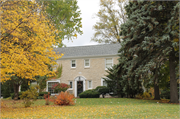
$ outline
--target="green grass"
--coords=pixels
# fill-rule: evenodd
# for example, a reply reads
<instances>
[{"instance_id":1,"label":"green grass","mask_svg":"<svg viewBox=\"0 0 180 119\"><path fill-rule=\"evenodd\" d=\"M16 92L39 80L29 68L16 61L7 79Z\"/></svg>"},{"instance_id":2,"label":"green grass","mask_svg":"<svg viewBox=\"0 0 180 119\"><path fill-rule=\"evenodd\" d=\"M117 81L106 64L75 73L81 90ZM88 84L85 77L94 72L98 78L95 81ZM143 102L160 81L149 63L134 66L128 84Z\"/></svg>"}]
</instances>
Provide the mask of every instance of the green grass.
<instances>
[{"instance_id":1,"label":"green grass","mask_svg":"<svg viewBox=\"0 0 180 119\"><path fill-rule=\"evenodd\" d=\"M123 118L127 119L135 119L144 118L155 119L153 118L163 119L167 118L170 119L179 118L180 116L180 112L179 110L180 108L178 104L161 103L157 103L157 101L155 100L142 100L138 99L122 98L99 98L91 99L86 98L82 99L78 98L77 100L76 98L76 104L73 106L52 106L53 104L52 102L50 106L45 106L45 100L38 100L29 108L24 108L22 104L14 104L15 108L11 108L10 103L13 101L3 100L3 101L6 105L7 101L9 103L8 108L2 108L1 110L1 114L2 118L32 118L30 117L37 118L104 118L112 118L119 119Z\"/></svg>"}]
</instances>

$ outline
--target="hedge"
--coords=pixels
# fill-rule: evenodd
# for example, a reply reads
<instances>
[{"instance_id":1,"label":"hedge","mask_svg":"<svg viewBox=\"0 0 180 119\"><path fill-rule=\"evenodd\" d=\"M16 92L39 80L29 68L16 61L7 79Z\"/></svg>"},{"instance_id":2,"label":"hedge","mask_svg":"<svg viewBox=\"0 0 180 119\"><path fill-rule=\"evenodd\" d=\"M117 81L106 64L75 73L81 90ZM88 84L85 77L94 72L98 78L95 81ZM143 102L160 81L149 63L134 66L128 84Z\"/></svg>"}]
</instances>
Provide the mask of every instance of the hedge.
<instances>
[{"instance_id":1,"label":"hedge","mask_svg":"<svg viewBox=\"0 0 180 119\"><path fill-rule=\"evenodd\" d=\"M87 90L79 94L79 97L82 98L99 98L100 94L101 93L97 92L93 89L94 90Z\"/></svg>"}]
</instances>

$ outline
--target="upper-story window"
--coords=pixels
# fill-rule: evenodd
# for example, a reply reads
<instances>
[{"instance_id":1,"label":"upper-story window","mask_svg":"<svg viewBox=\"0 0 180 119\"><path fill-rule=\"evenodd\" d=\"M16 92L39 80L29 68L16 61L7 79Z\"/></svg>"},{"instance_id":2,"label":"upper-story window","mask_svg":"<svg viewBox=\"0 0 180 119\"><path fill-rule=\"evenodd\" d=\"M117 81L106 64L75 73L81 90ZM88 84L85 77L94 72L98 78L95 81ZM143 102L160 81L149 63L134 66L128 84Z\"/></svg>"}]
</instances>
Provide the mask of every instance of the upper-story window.
<instances>
[{"instance_id":1,"label":"upper-story window","mask_svg":"<svg viewBox=\"0 0 180 119\"><path fill-rule=\"evenodd\" d=\"M85 59L84 62L84 66L86 67L90 67L90 60L89 59Z\"/></svg>"},{"instance_id":2,"label":"upper-story window","mask_svg":"<svg viewBox=\"0 0 180 119\"><path fill-rule=\"evenodd\" d=\"M112 67L113 65L113 59L111 58L106 58L106 59L105 63L106 61L105 66L106 69Z\"/></svg>"},{"instance_id":3,"label":"upper-story window","mask_svg":"<svg viewBox=\"0 0 180 119\"><path fill-rule=\"evenodd\" d=\"M71 68L76 68L76 60L71 60Z\"/></svg>"}]
</instances>

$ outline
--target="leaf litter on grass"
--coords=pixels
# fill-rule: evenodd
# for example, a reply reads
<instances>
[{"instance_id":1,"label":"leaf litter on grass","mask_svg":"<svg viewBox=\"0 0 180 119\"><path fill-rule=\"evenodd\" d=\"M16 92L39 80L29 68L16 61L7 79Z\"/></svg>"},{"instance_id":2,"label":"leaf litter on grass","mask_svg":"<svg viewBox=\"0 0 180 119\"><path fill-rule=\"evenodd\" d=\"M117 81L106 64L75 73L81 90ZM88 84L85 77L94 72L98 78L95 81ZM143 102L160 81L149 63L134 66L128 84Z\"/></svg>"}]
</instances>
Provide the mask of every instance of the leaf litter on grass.
<instances>
[{"instance_id":1,"label":"leaf litter on grass","mask_svg":"<svg viewBox=\"0 0 180 119\"><path fill-rule=\"evenodd\" d=\"M179 118L179 107L178 105L170 104L158 104L154 101L145 100L141 100L122 98L112 98L110 99L77 99L77 101L76 105L72 106L58 106L50 105L46 106L44 105L45 103L40 102L41 106L40 107L37 103L28 108L20 107L12 108L14 107L7 107L1 108L1 118L94 118L145 118L170 118L168 119L175 118Z\"/></svg>"}]
</instances>

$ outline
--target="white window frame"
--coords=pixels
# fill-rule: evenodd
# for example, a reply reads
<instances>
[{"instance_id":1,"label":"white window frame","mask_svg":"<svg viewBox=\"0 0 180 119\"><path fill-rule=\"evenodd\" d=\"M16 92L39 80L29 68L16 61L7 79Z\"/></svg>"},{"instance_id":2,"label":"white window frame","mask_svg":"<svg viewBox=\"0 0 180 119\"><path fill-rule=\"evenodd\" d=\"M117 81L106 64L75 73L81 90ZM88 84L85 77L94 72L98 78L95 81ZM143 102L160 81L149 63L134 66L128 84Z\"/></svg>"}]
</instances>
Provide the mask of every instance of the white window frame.
<instances>
[{"instance_id":1,"label":"white window frame","mask_svg":"<svg viewBox=\"0 0 180 119\"><path fill-rule=\"evenodd\" d=\"M48 83L51 82L56 82L60 83L60 80L56 80L52 81L47 81L46 84L46 90L48 93ZM53 93L55 94L50 94L53 95L57 95L59 93Z\"/></svg>"},{"instance_id":2,"label":"white window frame","mask_svg":"<svg viewBox=\"0 0 180 119\"><path fill-rule=\"evenodd\" d=\"M88 89L92 89L93 85L92 84L92 80L90 80L88 82ZM89 82L91 81L91 87L89 87Z\"/></svg>"},{"instance_id":3,"label":"white window frame","mask_svg":"<svg viewBox=\"0 0 180 119\"><path fill-rule=\"evenodd\" d=\"M75 59L74 59L72 60L71 61L71 68L76 68L77 64ZM72 61L74 60L75 62L75 67L72 67Z\"/></svg>"},{"instance_id":4,"label":"white window frame","mask_svg":"<svg viewBox=\"0 0 180 119\"><path fill-rule=\"evenodd\" d=\"M105 58L105 70L107 70L106 66L107 64L107 59L112 59L112 66L109 68L112 68L113 64L113 58Z\"/></svg>"},{"instance_id":5,"label":"white window frame","mask_svg":"<svg viewBox=\"0 0 180 119\"><path fill-rule=\"evenodd\" d=\"M72 89L70 86L69 90L72 90L73 88L73 82L74 81L69 81L69 86L70 84L70 82L72 82Z\"/></svg>"},{"instance_id":6,"label":"white window frame","mask_svg":"<svg viewBox=\"0 0 180 119\"><path fill-rule=\"evenodd\" d=\"M90 59L84 59L84 65L85 68L89 68L90 66ZM85 64L87 63L85 61L88 60L89 60L89 66L86 66Z\"/></svg>"}]
</instances>

